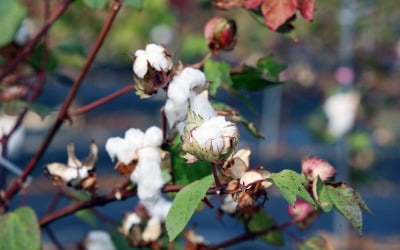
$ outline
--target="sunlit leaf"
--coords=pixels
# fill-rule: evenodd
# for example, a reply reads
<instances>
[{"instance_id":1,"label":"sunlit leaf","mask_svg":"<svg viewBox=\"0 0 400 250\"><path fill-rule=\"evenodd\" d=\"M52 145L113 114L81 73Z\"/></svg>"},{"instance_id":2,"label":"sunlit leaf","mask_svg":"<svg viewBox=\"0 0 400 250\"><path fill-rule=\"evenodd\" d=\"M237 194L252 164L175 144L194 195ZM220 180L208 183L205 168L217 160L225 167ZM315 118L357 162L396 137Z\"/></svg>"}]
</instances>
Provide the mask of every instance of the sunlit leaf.
<instances>
[{"instance_id":1,"label":"sunlit leaf","mask_svg":"<svg viewBox=\"0 0 400 250\"><path fill-rule=\"evenodd\" d=\"M1 216L0 217L0 250L23 250L28 249L37 250L41 249L41 238L40 229L37 218L34 211L29 207L21 207L12 212L7 213Z\"/></svg>"},{"instance_id":2,"label":"sunlit leaf","mask_svg":"<svg viewBox=\"0 0 400 250\"><path fill-rule=\"evenodd\" d=\"M213 60L209 60L205 63L204 68L204 72L206 76L207 81L211 81L212 83L209 88L210 94L211 96L215 96L218 90L222 83L226 83L228 86L232 86L233 84L230 74L231 66L225 62L221 62Z\"/></svg>"},{"instance_id":3,"label":"sunlit leaf","mask_svg":"<svg viewBox=\"0 0 400 250\"><path fill-rule=\"evenodd\" d=\"M89 209L83 209L76 212L75 215L77 217L91 226L96 227L97 223L97 220L95 214Z\"/></svg>"},{"instance_id":4,"label":"sunlit leaf","mask_svg":"<svg viewBox=\"0 0 400 250\"><path fill-rule=\"evenodd\" d=\"M189 221L193 214L197 208L200 202L205 196L208 189L214 181L213 176L209 175L188 185L184 188L178 192L174 200L167 216L166 223L166 227L170 241L174 240L182 231L185 227Z\"/></svg>"},{"instance_id":5,"label":"sunlit leaf","mask_svg":"<svg viewBox=\"0 0 400 250\"><path fill-rule=\"evenodd\" d=\"M261 71L264 76L274 81L279 81L279 74L287 68L287 66L283 64L278 63L275 58L271 55L270 55L260 59L257 63L257 68Z\"/></svg>"}]
</instances>

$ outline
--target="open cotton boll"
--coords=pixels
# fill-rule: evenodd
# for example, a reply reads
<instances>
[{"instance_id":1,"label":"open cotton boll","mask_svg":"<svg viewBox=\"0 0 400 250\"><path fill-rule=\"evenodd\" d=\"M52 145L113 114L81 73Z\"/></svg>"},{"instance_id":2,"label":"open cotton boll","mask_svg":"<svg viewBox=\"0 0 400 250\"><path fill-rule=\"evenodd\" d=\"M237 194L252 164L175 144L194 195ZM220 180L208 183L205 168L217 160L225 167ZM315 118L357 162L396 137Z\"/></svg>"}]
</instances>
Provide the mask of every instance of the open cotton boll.
<instances>
[{"instance_id":1,"label":"open cotton boll","mask_svg":"<svg viewBox=\"0 0 400 250\"><path fill-rule=\"evenodd\" d=\"M238 205L236 201L233 199L232 195L226 195L222 204L220 208L222 211L228 214L234 214L237 210Z\"/></svg>"},{"instance_id":2,"label":"open cotton boll","mask_svg":"<svg viewBox=\"0 0 400 250\"><path fill-rule=\"evenodd\" d=\"M124 235L129 235L131 229L133 225L136 225L141 223L141 218L135 213L131 213L127 215L126 216L123 222L122 229Z\"/></svg>"},{"instance_id":3,"label":"open cotton boll","mask_svg":"<svg viewBox=\"0 0 400 250\"><path fill-rule=\"evenodd\" d=\"M170 64L168 59L167 59L165 54L165 50L166 49L161 46L154 44L148 44L146 47L147 60L151 65L153 67L158 71L165 71L165 72L170 70L172 65Z\"/></svg>"},{"instance_id":4,"label":"open cotton boll","mask_svg":"<svg viewBox=\"0 0 400 250\"><path fill-rule=\"evenodd\" d=\"M133 65L133 70L136 75L141 78L144 78L148 70L148 66L147 55L145 51L143 50L137 50L135 53L135 59Z\"/></svg>"},{"instance_id":5,"label":"open cotton boll","mask_svg":"<svg viewBox=\"0 0 400 250\"><path fill-rule=\"evenodd\" d=\"M151 242L157 240L161 234L162 230L161 226L161 222L159 218L155 216L153 216L147 223L146 227L143 232L142 236L143 240L147 242Z\"/></svg>"},{"instance_id":6,"label":"open cotton boll","mask_svg":"<svg viewBox=\"0 0 400 250\"><path fill-rule=\"evenodd\" d=\"M112 137L107 140L105 147L111 159L113 160L116 158L125 164L129 164L135 157L135 153L134 151L135 149L125 140L119 137Z\"/></svg>"},{"instance_id":7,"label":"open cotton boll","mask_svg":"<svg viewBox=\"0 0 400 250\"><path fill-rule=\"evenodd\" d=\"M161 152L159 148L155 147L144 147L146 148L142 148L138 151L139 163L143 162L144 163L148 163L146 162L152 161L158 164L158 169L161 162Z\"/></svg>"},{"instance_id":8,"label":"open cotton boll","mask_svg":"<svg viewBox=\"0 0 400 250\"><path fill-rule=\"evenodd\" d=\"M144 136L143 146L157 147L161 146L163 139L163 135L162 131L159 127L153 126L149 128L148 128L145 133Z\"/></svg>"},{"instance_id":9,"label":"open cotton boll","mask_svg":"<svg viewBox=\"0 0 400 250\"><path fill-rule=\"evenodd\" d=\"M124 139L130 144L132 148L137 149L141 147L142 147L144 140L144 133L140 129L130 128L125 133Z\"/></svg>"},{"instance_id":10,"label":"open cotton boll","mask_svg":"<svg viewBox=\"0 0 400 250\"><path fill-rule=\"evenodd\" d=\"M85 243L85 249L88 250L114 250L116 249L111 239L110 235L106 232L100 230L90 231L86 238Z\"/></svg>"},{"instance_id":11,"label":"open cotton boll","mask_svg":"<svg viewBox=\"0 0 400 250\"><path fill-rule=\"evenodd\" d=\"M189 84L189 89L194 90L192 89L198 88L202 88L204 87L206 83L206 79L205 75L201 70L192 68L190 67L184 68L180 75L180 78L185 80L184 81L188 84Z\"/></svg>"},{"instance_id":12,"label":"open cotton boll","mask_svg":"<svg viewBox=\"0 0 400 250\"><path fill-rule=\"evenodd\" d=\"M208 99L208 91L204 91L200 94L191 93L190 98L190 106L191 110L201 116L203 119L208 120L212 118L212 117L216 117L217 115L214 109L210 103Z\"/></svg>"},{"instance_id":13,"label":"open cotton boll","mask_svg":"<svg viewBox=\"0 0 400 250\"><path fill-rule=\"evenodd\" d=\"M193 130L192 134L194 139L198 143L200 147L205 148L210 148L210 146L212 142L212 140L216 140L222 138L222 131L219 126L215 126L214 124L210 124L206 121L200 126ZM216 152L215 149L217 148L214 148L214 152ZM223 144L223 140L221 139L221 140ZM219 144L219 142L216 143Z\"/></svg>"},{"instance_id":14,"label":"open cotton boll","mask_svg":"<svg viewBox=\"0 0 400 250\"><path fill-rule=\"evenodd\" d=\"M178 105L182 105L187 102L188 98L189 100L190 92L189 85L183 81L182 80L180 75L176 75L169 84L167 93L168 97L169 98L173 100Z\"/></svg>"},{"instance_id":15,"label":"open cotton boll","mask_svg":"<svg viewBox=\"0 0 400 250\"><path fill-rule=\"evenodd\" d=\"M185 120L187 113L188 109L188 105L187 101L181 104L176 104L172 99L168 99L165 105L164 109L167 120L170 127L171 128L175 125L176 125L177 122Z\"/></svg>"},{"instance_id":16,"label":"open cotton boll","mask_svg":"<svg viewBox=\"0 0 400 250\"><path fill-rule=\"evenodd\" d=\"M161 220L165 221L168 214L169 210L171 207L172 203L161 196L160 195L159 199L153 200L145 200L140 202L146 207L146 208L151 216L155 216L160 218Z\"/></svg>"}]
</instances>

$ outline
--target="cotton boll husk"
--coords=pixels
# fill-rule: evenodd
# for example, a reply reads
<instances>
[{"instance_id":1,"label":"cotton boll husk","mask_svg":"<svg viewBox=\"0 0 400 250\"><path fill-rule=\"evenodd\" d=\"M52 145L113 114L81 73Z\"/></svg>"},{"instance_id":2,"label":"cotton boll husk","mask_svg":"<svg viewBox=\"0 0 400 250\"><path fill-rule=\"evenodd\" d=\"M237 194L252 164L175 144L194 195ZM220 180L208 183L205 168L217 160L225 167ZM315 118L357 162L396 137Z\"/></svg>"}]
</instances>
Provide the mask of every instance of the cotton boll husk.
<instances>
[{"instance_id":1,"label":"cotton boll husk","mask_svg":"<svg viewBox=\"0 0 400 250\"><path fill-rule=\"evenodd\" d=\"M163 135L162 131L159 127L153 126L146 130L144 137L143 146L157 147L161 146L163 139Z\"/></svg>"},{"instance_id":2,"label":"cotton boll husk","mask_svg":"<svg viewBox=\"0 0 400 250\"><path fill-rule=\"evenodd\" d=\"M201 89L205 87L206 82L206 78L204 73L200 70L188 67L184 69L183 70L180 75L181 79L184 79L187 84L189 84L189 89L194 90L192 89L199 88Z\"/></svg>"},{"instance_id":3,"label":"cotton boll husk","mask_svg":"<svg viewBox=\"0 0 400 250\"><path fill-rule=\"evenodd\" d=\"M158 71L164 71L166 72L170 70L170 65L168 59L166 58L165 49L162 47L158 45L154 44L148 44L146 47L147 60L151 65L154 68Z\"/></svg>"},{"instance_id":4,"label":"cotton boll husk","mask_svg":"<svg viewBox=\"0 0 400 250\"><path fill-rule=\"evenodd\" d=\"M135 53L135 59L133 65L133 70L136 75L140 78L144 78L148 70L148 64L146 52L143 50L137 50Z\"/></svg>"},{"instance_id":5,"label":"cotton boll husk","mask_svg":"<svg viewBox=\"0 0 400 250\"><path fill-rule=\"evenodd\" d=\"M208 99L208 91L204 91L200 94L191 93L190 98L190 106L191 110L201 116L203 119L208 120L212 118L217 116L217 115L214 109L210 103Z\"/></svg>"},{"instance_id":6,"label":"cotton boll husk","mask_svg":"<svg viewBox=\"0 0 400 250\"><path fill-rule=\"evenodd\" d=\"M113 160L116 158L125 164L128 164L134 159L135 155L134 149L131 147L127 141L119 137L114 137L108 139L105 146L108 153L111 159Z\"/></svg>"},{"instance_id":7,"label":"cotton boll husk","mask_svg":"<svg viewBox=\"0 0 400 250\"><path fill-rule=\"evenodd\" d=\"M186 101L180 104L178 104L173 100L168 98L164 107L166 118L171 129L177 122L182 121L186 118L188 109L188 102Z\"/></svg>"},{"instance_id":8,"label":"cotton boll husk","mask_svg":"<svg viewBox=\"0 0 400 250\"><path fill-rule=\"evenodd\" d=\"M130 213L125 217L123 222L122 229L124 235L129 235L129 232L132 226L135 225L140 224L141 222L141 218L135 213Z\"/></svg>"},{"instance_id":9,"label":"cotton boll husk","mask_svg":"<svg viewBox=\"0 0 400 250\"><path fill-rule=\"evenodd\" d=\"M135 149L142 147L144 140L144 133L140 129L130 128L125 133L124 139L128 142L131 147Z\"/></svg>"},{"instance_id":10,"label":"cotton boll husk","mask_svg":"<svg viewBox=\"0 0 400 250\"><path fill-rule=\"evenodd\" d=\"M185 122L179 122L176 124L176 128L179 134L182 135L183 135L185 126Z\"/></svg>"},{"instance_id":11,"label":"cotton boll husk","mask_svg":"<svg viewBox=\"0 0 400 250\"><path fill-rule=\"evenodd\" d=\"M157 216L153 216L147 223L146 227L143 232L142 237L145 242L151 242L157 240L161 234L162 230L161 226L161 222L159 218Z\"/></svg>"},{"instance_id":12,"label":"cotton boll husk","mask_svg":"<svg viewBox=\"0 0 400 250\"><path fill-rule=\"evenodd\" d=\"M51 163L46 165L46 168L49 174L53 176L57 176L59 177L66 183L70 182L72 180L77 178L78 176L78 170L75 168L71 168L63 164L57 163Z\"/></svg>"},{"instance_id":13,"label":"cotton boll husk","mask_svg":"<svg viewBox=\"0 0 400 250\"><path fill-rule=\"evenodd\" d=\"M97 230L89 232L86 238L85 245L85 249L88 250L114 250L116 249L111 239L110 235L106 232L98 230Z\"/></svg>"}]
</instances>

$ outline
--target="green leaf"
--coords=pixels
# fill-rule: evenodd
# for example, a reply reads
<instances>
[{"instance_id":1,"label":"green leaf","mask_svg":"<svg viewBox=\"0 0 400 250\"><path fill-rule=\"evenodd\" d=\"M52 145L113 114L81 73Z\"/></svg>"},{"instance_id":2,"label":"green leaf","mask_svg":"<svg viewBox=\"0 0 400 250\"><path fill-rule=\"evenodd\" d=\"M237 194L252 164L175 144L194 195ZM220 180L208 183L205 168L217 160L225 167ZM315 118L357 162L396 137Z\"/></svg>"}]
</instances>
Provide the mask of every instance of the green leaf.
<instances>
[{"instance_id":1,"label":"green leaf","mask_svg":"<svg viewBox=\"0 0 400 250\"><path fill-rule=\"evenodd\" d=\"M89 7L99 9L105 8L103 7L107 4L108 0L84 0L84 3Z\"/></svg>"},{"instance_id":2,"label":"green leaf","mask_svg":"<svg viewBox=\"0 0 400 250\"><path fill-rule=\"evenodd\" d=\"M241 73L237 74L232 74L233 87L236 89L245 89L249 91L257 91L270 87L276 86L280 84L282 84L282 82L276 81L271 81L263 78L262 71L253 67L246 67Z\"/></svg>"},{"instance_id":3,"label":"green leaf","mask_svg":"<svg viewBox=\"0 0 400 250\"><path fill-rule=\"evenodd\" d=\"M286 169L278 173L272 173L270 178L269 178L272 183L279 189L283 196L288 202L289 204L294 205L297 196L302 198L311 204L316 205L310 194L306 191L304 187L308 182L304 178L304 177L292 170Z\"/></svg>"},{"instance_id":4,"label":"green leaf","mask_svg":"<svg viewBox=\"0 0 400 250\"><path fill-rule=\"evenodd\" d=\"M276 226L276 223L272 217L264 210L260 209L260 210L252 214L252 216L248 222L247 225L248 229L252 232L256 232L267 229ZM283 234L281 230L276 229L260 237L265 242L274 246L282 246L284 245L284 241Z\"/></svg>"},{"instance_id":5,"label":"green leaf","mask_svg":"<svg viewBox=\"0 0 400 250\"><path fill-rule=\"evenodd\" d=\"M89 209L83 209L76 212L75 215L77 217L88 224L89 225L95 227L97 226L97 220L95 214Z\"/></svg>"},{"instance_id":6,"label":"green leaf","mask_svg":"<svg viewBox=\"0 0 400 250\"><path fill-rule=\"evenodd\" d=\"M40 44L35 50L32 55L29 59L29 62L30 66L37 70L42 68L43 66L43 58L44 48L45 48L43 44ZM46 72L50 73L55 71L58 66L58 60L54 54L50 51L48 51L47 54L47 61L45 66L46 68Z\"/></svg>"},{"instance_id":7,"label":"green leaf","mask_svg":"<svg viewBox=\"0 0 400 250\"><path fill-rule=\"evenodd\" d=\"M23 250L28 249L37 250L41 249L41 238L40 229L37 218L34 211L29 207L21 207L12 212L0 216L0 250Z\"/></svg>"},{"instance_id":8,"label":"green leaf","mask_svg":"<svg viewBox=\"0 0 400 250\"><path fill-rule=\"evenodd\" d=\"M128 250L133 250L138 248L131 247L128 242L121 233L116 230L115 228L111 227L110 226L107 230L115 247L115 249Z\"/></svg>"},{"instance_id":9,"label":"green leaf","mask_svg":"<svg viewBox=\"0 0 400 250\"><path fill-rule=\"evenodd\" d=\"M164 183L169 183L172 179L171 173L170 173L169 169L165 168L161 168L161 172L162 178Z\"/></svg>"},{"instance_id":10,"label":"green leaf","mask_svg":"<svg viewBox=\"0 0 400 250\"><path fill-rule=\"evenodd\" d=\"M184 153L180 150L181 145L181 141L179 137L176 137L168 149L170 153L171 164L172 168L172 176L175 184L181 185L185 185L202 178L211 174L211 167L209 162L203 161L199 161L191 164L187 164L185 159L180 156Z\"/></svg>"},{"instance_id":11,"label":"green leaf","mask_svg":"<svg viewBox=\"0 0 400 250\"><path fill-rule=\"evenodd\" d=\"M233 83L230 74L231 66L228 64L224 62L220 62L213 60L209 60L205 63L204 68L204 72L206 76L207 81L211 81L212 83L210 86L209 90L211 96L215 96L218 90L222 83L224 83L228 85L229 86L233 86Z\"/></svg>"},{"instance_id":12,"label":"green leaf","mask_svg":"<svg viewBox=\"0 0 400 250\"><path fill-rule=\"evenodd\" d=\"M141 10L143 7L143 0L124 0L125 3L139 10Z\"/></svg>"},{"instance_id":13,"label":"green leaf","mask_svg":"<svg viewBox=\"0 0 400 250\"><path fill-rule=\"evenodd\" d=\"M325 186L321 179L318 176L317 189L319 200L318 202L320 207L324 212L328 212L332 210L333 205L332 201L330 197L329 190L326 185Z\"/></svg>"},{"instance_id":14,"label":"green leaf","mask_svg":"<svg viewBox=\"0 0 400 250\"><path fill-rule=\"evenodd\" d=\"M279 64L272 55L268 56L260 59L257 63L257 67L265 77L269 78L274 81L279 81L279 74L287 68L287 66L283 64Z\"/></svg>"},{"instance_id":15,"label":"green leaf","mask_svg":"<svg viewBox=\"0 0 400 250\"><path fill-rule=\"evenodd\" d=\"M301 250L325 250L331 249L329 242L324 238L320 236L312 236L304 241L298 245L298 249Z\"/></svg>"},{"instance_id":16,"label":"green leaf","mask_svg":"<svg viewBox=\"0 0 400 250\"><path fill-rule=\"evenodd\" d=\"M6 114L11 115L17 115L23 111L26 108L39 115L42 119L46 116L52 113L52 109L48 107L38 103L25 101L25 100L16 99L9 102L4 105L4 110Z\"/></svg>"},{"instance_id":17,"label":"green leaf","mask_svg":"<svg viewBox=\"0 0 400 250\"><path fill-rule=\"evenodd\" d=\"M201 200L205 196L208 189L214 181L213 176L209 175L188 185L178 192L173 202L166 219L166 227L170 241L174 240L182 231L185 227L189 221L199 204Z\"/></svg>"},{"instance_id":18,"label":"green leaf","mask_svg":"<svg viewBox=\"0 0 400 250\"><path fill-rule=\"evenodd\" d=\"M18 1L12 0L0 0L0 22L1 26L0 39L0 47L1 47L11 42L16 34L20 26L23 19L26 15L26 10Z\"/></svg>"},{"instance_id":19,"label":"green leaf","mask_svg":"<svg viewBox=\"0 0 400 250\"><path fill-rule=\"evenodd\" d=\"M348 220L349 220L353 227L357 229L360 235L362 234L362 215L361 208L366 209L364 210L370 211L361 197L356 191L349 187L342 186L340 187L326 186L327 191L332 202L335 208Z\"/></svg>"}]
</instances>

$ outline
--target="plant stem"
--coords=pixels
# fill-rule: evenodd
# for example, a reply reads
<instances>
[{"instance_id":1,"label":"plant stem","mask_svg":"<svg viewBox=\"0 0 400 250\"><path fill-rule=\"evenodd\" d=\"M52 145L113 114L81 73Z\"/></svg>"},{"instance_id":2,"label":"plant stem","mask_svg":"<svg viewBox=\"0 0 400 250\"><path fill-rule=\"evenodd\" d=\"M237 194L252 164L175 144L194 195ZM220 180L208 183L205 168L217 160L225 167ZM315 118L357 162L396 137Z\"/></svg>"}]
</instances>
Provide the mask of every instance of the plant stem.
<instances>
[{"instance_id":1,"label":"plant stem","mask_svg":"<svg viewBox=\"0 0 400 250\"><path fill-rule=\"evenodd\" d=\"M217 166L217 165L213 163L211 163L211 167L212 173L214 177L216 187L219 191L221 189L221 185L218 177L217 168L216 170Z\"/></svg>"},{"instance_id":2,"label":"plant stem","mask_svg":"<svg viewBox=\"0 0 400 250\"><path fill-rule=\"evenodd\" d=\"M39 42L43 36L47 33L49 29L54 23L67 9L73 1L74 0L64 0L58 8L54 13L46 22L39 31L33 39L23 48L22 52L17 55L11 63L7 65L2 73L1 72L0 78L0 82L8 75L13 72L20 63L24 62L36 47Z\"/></svg>"},{"instance_id":3,"label":"plant stem","mask_svg":"<svg viewBox=\"0 0 400 250\"><path fill-rule=\"evenodd\" d=\"M133 90L134 90L135 86L134 82L133 84L132 84L114 92L98 100L81 107L77 108L77 109L70 112L69 111L69 116L77 116L87 112L110 101L120 96Z\"/></svg>"},{"instance_id":4,"label":"plant stem","mask_svg":"<svg viewBox=\"0 0 400 250\"><path fill-rule=\"evenodd\" d=\"M50 130L45 139L36 153L28 163L25 168L21 176L5 191L3 201L4 204L7 205L8 201L19 191L22 185L28 176L33 170L38 162L41 158L50 144L52 140L65 120L68 118L68 110L72 102L80 87L82 82L102 45L109 31L122 4L122 1L116 0L112 4L110 12L104 25L86 61L84 66L80 72L77 78L73 84L52 128Z\"/></svg>"}]
</instances>

